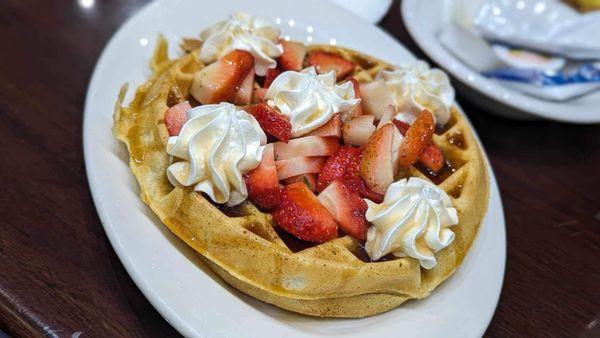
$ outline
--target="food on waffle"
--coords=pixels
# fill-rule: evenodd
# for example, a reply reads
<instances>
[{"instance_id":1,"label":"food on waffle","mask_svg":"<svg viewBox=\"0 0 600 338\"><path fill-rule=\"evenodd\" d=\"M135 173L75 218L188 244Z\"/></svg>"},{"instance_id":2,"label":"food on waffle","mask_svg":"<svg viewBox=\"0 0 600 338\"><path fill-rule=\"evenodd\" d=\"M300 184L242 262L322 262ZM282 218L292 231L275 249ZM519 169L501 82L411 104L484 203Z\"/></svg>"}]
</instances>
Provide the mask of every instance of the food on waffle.
<instances>
[{"instance_id":1,"label":"food on waffle","mask_svg":"<svg viewBox=\"0 0 600 338\"><path fill-rule=\"evenodd\" d=\"M476 235L488 204L488 178L482 152L465 117L454 106L454 92L445 74L420 62L395 67L381 60L336 46L310 45L280 39L278 30L265 21L240 12L202 32L199 39L185 39L181 45L185 55L173 60L167 57L167 42L160 37L151 65L155 75L137 89L134 100L126 108L122 103L127 86L122 89L116 106L114 133L130 149L130 166L141 187L141 198L176 235L197 251L208 265L230 285L256 298L292 311L322 317L363 317L391 310L407 300L424 298L459 267Z\"/></svg>"}]
</instances>

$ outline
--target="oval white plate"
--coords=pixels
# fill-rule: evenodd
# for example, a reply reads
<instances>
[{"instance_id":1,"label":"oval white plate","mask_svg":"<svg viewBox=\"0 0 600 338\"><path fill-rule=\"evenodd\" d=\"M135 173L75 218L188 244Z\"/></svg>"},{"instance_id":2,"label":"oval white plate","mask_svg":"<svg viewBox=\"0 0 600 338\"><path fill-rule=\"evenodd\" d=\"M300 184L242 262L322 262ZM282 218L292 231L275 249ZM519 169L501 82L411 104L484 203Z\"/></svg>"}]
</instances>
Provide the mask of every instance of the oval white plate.
<instances>
[{"instance_id":1,"label":"oval white plate","mask_svg":"<svg viewBox=\"0 0 600 338\"><path fill-rule=\"evenodd\" d=\"M317 42L335 41L341 45L369 53L377 57L396 62L413 59L411 54L384 32L333 5L317 0L304 1L302 6L284 2L263 0L248 2L221 0L217 3L205 1L161 0L150 4L130 19L112 38L99 60L91 80L86 100L84 122L84 152L89 183L100 218L111 243L131 277L153 305L178 331L187 336L269 337L342 335L346 336L377 337L396 335L427 337L441 336L479 336L484 332L496 307L502 284L505 262L505 227L499 193L493 176L490 208L473 248L456 274L423 301L409 302L397 309L375 317L353 320L318 319L291 313L253 299L227 286L203 265L193 251L171 233L140 200L138 186L128 167L128 156L125 147L114 139L111 132L113 107L120 87L125 81L130 83L129 99L134 89L149 76L148 64L157 34L162 32L175 46L182 36L196 36L201 29L214 22L226 18L233 10L244 10L280 22L282 30L296 39L305 39L310 35Z\"/></svg>"},{"instance_id":2,"label":"oval white plate","mask_svg":"<svg viewBox=\"0 0 600 338\"><path fill-rule=\"evenodd\" d=\"M444 26L449 20L449 3L453 0L402 0L401 14L407 29L421 49L434 61L451 74L454 78L459 80L464 93L477 103L500 115L518 118L527 118L542 117L555 120L576 123L600 123L600 91L564 102L554 102L540 99L517 92L488 79L468 67L447 50L440 42L438 38Z\"/></svg>"}]
</instances>

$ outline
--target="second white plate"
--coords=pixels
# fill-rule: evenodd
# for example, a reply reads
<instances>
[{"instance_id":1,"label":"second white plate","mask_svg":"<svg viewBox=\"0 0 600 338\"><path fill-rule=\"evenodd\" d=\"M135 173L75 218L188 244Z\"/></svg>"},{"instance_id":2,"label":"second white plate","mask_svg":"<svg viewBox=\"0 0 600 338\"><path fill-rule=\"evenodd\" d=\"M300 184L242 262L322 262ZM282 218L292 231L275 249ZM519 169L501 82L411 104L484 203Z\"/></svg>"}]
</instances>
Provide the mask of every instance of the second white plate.
<instances>
[{"instance_id":1,"label":"second white plate","mask_svg":"<svg viewBox=\"0 0 600 338\"><path fill-rule=\"evenodd\" d=\"M130 19L115 35L106 47L96 66L87 94L84 121L84 149L87 173L95 204L105 230L117 254L133 280L157 310L184 336L229 337L275 337L358 336L363 337L404 336L435 337L443 336L474 337L483 334L495 310L502 284L505 261L505 225L498 189L492 174L490 208L471 251L458 271L429 297L421 301L411 301L392 311L373 317L354 320L320 319L295 314L261 302L230 288L204 266L193 251L167 229L139 199L139 188L128 166L129 157L125 148L111 134L113 108L120 86L126 82L130 83L129 100L134 89L150 75L148 64L157 34L162 33L172 42L174 55L179 39L184 36L196 36L201 29L228 16L232 11L241 10L265 17L279 24L284 34L305 41L335 43L396 63L412 60L412 55L386 33L328 2L308 0L301 3L270 0L246 2L230 0L210 1L160 0L150 4Z\"/></svg>"},{"instance_id":2,"label":"second white plate","mask_svg":"<svg viewBox=\"0 0 600 338\"><path fill-rule=\"evenodd\" d=\"M544 118L573 123L600 123L600 91L564 102L554 102L540 99L517 92L488 79L468 67L445 48L440 42L438 37L448 21L450 4L453 0L402 0L401 14L407 29L421 49L433 60L460 82L459 87L464 94L469 96L473 101L497 114L520 119Z\"/></svg>"}]
</instances>

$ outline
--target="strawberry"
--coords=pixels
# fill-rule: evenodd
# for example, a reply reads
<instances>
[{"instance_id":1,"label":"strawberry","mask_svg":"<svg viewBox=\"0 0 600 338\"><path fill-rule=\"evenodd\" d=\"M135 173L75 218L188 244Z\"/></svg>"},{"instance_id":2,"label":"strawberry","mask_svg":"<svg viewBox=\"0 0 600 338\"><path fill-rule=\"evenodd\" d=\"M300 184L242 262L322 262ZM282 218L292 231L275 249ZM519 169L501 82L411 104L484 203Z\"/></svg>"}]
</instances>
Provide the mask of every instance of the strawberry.
<instances>
[{"instance_id":1,"label":"strawberry","mask_svg":"<svg viewBox=\"0 0 600 338\"><path fill-rule=\"evenodd\" d=\"M361 115L350 120L344 123L343 130L343 138L346 145L362 146L362 145L367 143L371 135L375 132L376 128L374 125L374 115Z\"/></svg>"},{"instance_id":2,"label":"strawberry","mask_svg":"<svg viewBox=\"0 0 600 338\"><path fill-rule=\"evenodd\" d=\"M397 147L402 137L397 129L393 124L387 124L376 131L371 137L365 146L361 163L361 168L360 173L366 184L370 189L379 194L384 194L387 188L394 180L398 156Z\"/></svg>"},{"instance_id":3,"label":"strawberry","mask_svg":"<svg viewBox=\"0 0 600 338\"><path fill-rule=\"evenodd\" d=\"M250 71L246 76L236 92L234 99L234 103L241 106L249 104L251 101L253 93L254 81L255 75L253 71Z\"/></svg>"},{"instance_id":4,"label":"strawberry","mask_svg":"<svg viewBox=\"0 0 600 338\"><path fill-rule=\"evenodd\" d=\"M426 146L421 156L419 161L427 168L434 173L438 173L441 170L445 163L445 159L443 154L441 150L435 143L431 142L428 146Z\"/></svg>"},{"instance_id":5,"label":"strawberry","mask_svg":"<svg viewBox=\"0 0 600 338\"><path fill-rule=\"evenodd\" d=\"M301 182L307 185L307 186L312 192L316 191L316 174L302 174L300 175L291 177L284 180L284 184L287 185L297 182Z\"/></svg>"},{"instance_id":6,"label":"strawberry","mask_svg":"<svg viewBox=\"0 0 600 338\"><path fill-rule=\"evenodd\" d=\"M307 47L303 43L291 41L279 40L283 48L283 52L279 59L279 63L283 70L300 71L303 67L304 59L306 55L307 51Z\"/></svg>"},{"instance_id":7,"label":"strawberry","mask_svg":"<svg viewBox=\"0 0 600 338\"><path fill-rule=\"evenodd\" d=\"M280 114L273 108L264 103L259 103L259 104L252 106L248 109L248 113L254 116L263 130L267 133L284 142L288 142L291 135L291 125L286 116Z\"/></svg>"},{"instance_id":8,"label":"strawberry","mask_svg":"<svg viewBox=\"0 0 600 338\"><path fill-rule=\"evenodd\" d=\"M329 138L317 136L306 136L290 140L288 143L280 142L274 143L275 157L277 161L299 156L328 156L336 152L339 148L339 141L335 138Z\"/></svg>"},{"instance_id":9,"label":"strawberry","mask_svg":"<svg viewBox=\"0 0 600 338\"><path fill-rule=\"evenodd\" d=\"M372 82L360 84L361 102L365 114L370 114L374 115L376 121L380 120L386 111L388 106L393 104L391 95L385 84L383 78Z\"/></svg>"},{"instance_id":10,"label":"strawberry","mask_svg":"<svg viewBox=\"0 0 600 338\"><path fill-rule=\"evenodd\" d=\"M255 169L244 176L246 185L248 190L248 198L261 208L268 210L274 209L279 205L281 192L281 188L278 179L274 158L273 146L269 144L265 146L260 164Z\"/></svg>"},{"instance_id":11,"label":"strawberry","mask_svg":"<svg viewBox=\"0 0 600 338\"><path fill-rule=\"evenodd\" d=\"M177 136L183 126L187 121L187 111L192 108L188 101L186 101L177 104L167 109L164 117L166 126L168 130L170 136Z\"/></svg>"},{"instance_id":12,"label":"strawberry","mask_svg":"<svg viewBox=\"0 0 600 338\"><path fill-rule=\"evenodd\" d=\"M254 91L252 101L254 103L259 103L264 101L266 96L267 90L266 88L255 88Z\"/></svg>"},{"instance_id":13,"label":"strawberry","mask_svg":"<svg viewBox=\"0 0 600 338\"><path fill-rule=\"evenodd\" d=\"M263 84L263 88L268 89L271 84L275 79L277 76L281 74L281 70L277 68L273 68L268 70L265 76L264 82Z\"/></svg>"},{"instance_id":14,"label":"strawberry","mask_svg":"<svg viewBox=\"0 0 600 338\"><path fill-rule=\"evenodd\" d=\"M308 189L306 185L300 182L296 182L284 187L281 197L280 207L272 214L274 220L279 227L296 237L303 240L320 243L334 239L337 235L337 224L326 208L320 203L318 198Z\"/></svg>"},{"instance_id":15,"label":"strawberry","mask_svg":"<svg viewBox=\"0 0 600 338\"><path fill-rule=\"evenodd\" d=\"M309 65L315 67L316 71L320 74L328 73L329 71L334 70L336 74L338 80L345 78L349 74L354 71L356 66L354 62L345 59L339 55L333 53L321 51L316 51L310 53L308 57L308 61Z\"/></svg>"},{"instance_id":16,"label":"strawberry","mask_svg":"<svg viewBox=\"0 0 600 338\"><path fill-rule=\"evenodd\" d=\"M326 124L306 134L307 136L311 136L332 137L341 138L342 134L342 122L339 114L335 114Z\"/></svg>"},{"instance_id":17,"label":"strawberry","mask_svg":"<svg viewBox=\"0 0 600 338\"><path fill-rule=\"evenodd\" d=\"M338 178L329 185L318 196L319 201L330 213L338 223L340 228L346 233L360 240L366 240L368 224L365 215L368 207L365 201L361 198L357 192L347 186L343 180Z\"/></svg>"},{"instance_id":18,"label":"strawberry","mask_svg":"<svg viewBox=\"0 0 600 338\"><path fill-rule=\"evenodd\" d=\"M249 52L240 50L234 50L218 61L207 66L195 73L190 90L190 92L196 100L203 104L207 104L223 102L232 102L236 96L236 92L249 72L253 71L254 63L253 57Z\"/></svg>"},{"instance_id":19,"label":"strawberry","mask_svg":"<svg viewBox=\"0 0 600 338\"><path fill-rule=\"evenodd\" d=\"M371 199L375 201L381 201L382 196L371 191L366 185L360 176L361 156L361 152L359 148L348 146L343 146L326 161L321 170L317 179L317 191L323 191L330 183L339 178L342 178L348 187L357 192L360 196Z\"/></svg>"},{"instance_id":20,"label":"strawberry","mask_svg":"<svg viewBox=\"0 0 600 338\"><path fill-rule=\"evenodd\" d=\"M299 156L281 160L275 161L278 176L279 180L283 180L291 177L296 176L303 174L318 174L326 160L322 157L313 157Z\"/></svg>"},{"instance_id":21,"label":"strawberry","mask_svg":"<svg viewBox=\"0 0 600 338\"><path fill-rule=\"evenodd\" d=\"M409 124L399 120L395 119L391 120L398 129L403 136L407 135L406 134L406 133L410 127L410 125Z\"/></svg>"},{"instance_id":22,"label":"strawberry","mask_svg":"<svg viewBox=\"0 0 600 338\"><path fill-rule=\"evenodd\" d=\"M426 110L424 110L417 118L415 122L407 129L405 139L400 143L398 165L401 167L407 168L418 161L422 155L426 147L431 143L435 125L434 119L432 113Z\"/></svg>"},{"instance_id":23,"label":"strawberry","mask_svg":"<svg viewBox=\"0 0 600 338\"><path fill-rule=\"evenodd\" d=\"M354 77L350 77L346 79L351 82L353 86L354 92L354 97L361 100L348 114L346 114L344 121L363 115L364 113L362 106L362 102L360 91L360 85L358 81Z\"/></svg>"},{"instance_id":24,"label":"strawberry","mask_svg":"<svg viewBox=\"0 0 600 338\"><path fill-rule=\"evenodd\" d=\"M379 129L385 125L386 124L393 121L396 114L397 110L395 106L393 105L388 105L385 110L377 126L377 129Z\"/></svg>"}]
</instances>

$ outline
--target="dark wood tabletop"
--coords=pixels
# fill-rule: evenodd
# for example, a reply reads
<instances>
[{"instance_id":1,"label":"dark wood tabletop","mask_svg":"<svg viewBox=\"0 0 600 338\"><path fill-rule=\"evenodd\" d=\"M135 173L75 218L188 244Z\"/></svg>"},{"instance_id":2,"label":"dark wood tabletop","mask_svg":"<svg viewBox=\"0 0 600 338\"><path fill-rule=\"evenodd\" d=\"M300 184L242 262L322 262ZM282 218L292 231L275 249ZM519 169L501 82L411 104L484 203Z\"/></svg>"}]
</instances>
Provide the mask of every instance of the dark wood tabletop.
<instances>
[{"instance_id":1,"label":"dark wood tabletop","mask_svg":"<svg viewBox=\"0 0 600 338\"><path fill-rule=\"evenodd\" d=\"M82 147L82 123L84 98L94 65L106 42L122 23L149 1L135 0L83 0L59 1L5 0L0 2L0 257L0 329L15 336L106 337L119 336L177 336L176 331L154 310L129 277L110 246L94 208L85 174ZM507 265L501 300L485 336L491 337L526 336L591 336L589 329L600 322L600 125L572 125L548 121L516 121L489 115L487 106L478 106L466 101L459 91L458 100L473 122L489 155L499 183L505 210L508 247ZM426 58L408 35L400 17L399 4L395 2L380 26L421 58ZM80 4L94 4L89 9Z\"/></svg>"}]
</instances>

